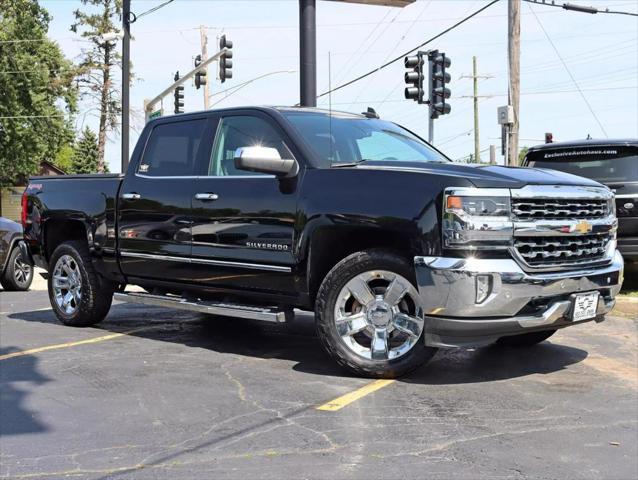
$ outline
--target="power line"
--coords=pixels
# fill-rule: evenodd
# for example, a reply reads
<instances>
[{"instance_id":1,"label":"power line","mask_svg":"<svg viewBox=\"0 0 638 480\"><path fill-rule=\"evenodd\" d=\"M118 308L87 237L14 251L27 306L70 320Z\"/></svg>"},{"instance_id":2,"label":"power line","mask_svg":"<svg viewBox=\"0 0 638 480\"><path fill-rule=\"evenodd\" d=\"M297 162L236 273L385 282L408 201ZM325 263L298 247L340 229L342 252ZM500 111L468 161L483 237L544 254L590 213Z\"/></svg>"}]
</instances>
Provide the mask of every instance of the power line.
<instances>
[{"instance_id":1,"label":"power line","mask_svg":"<svg viewBox=\"0 0 638 480\"><path fill-rule=\"evenodd\" d=\"M372 70L357 77L334 88L320 94L316 98L320 98L328 94L346 87L359 81L377 72L402 59L407 55L421 48L439 38L482 12L499 1L500 0L492 0L492 1L441 32L419 45L413 48L401 55L391 60Z\"/></svg>"},{"instance_id":2,"label":"power line","mask_svg":"<svg viewBox=\"0 0 638 480\"><path fill-rule=\"evenodd\" d=\"M173 2L175 0L166 0L166 1L138 15L134 15L134 18L131 23L132 23L145 16L153 13Z\"/></svg>"},{"instance_id":3,"label":"power line","mask_svg":"<svg viewBox=\"0 0 638 480\"><path fill-rule=\"evenodd\" d=\"M592 115L595 119L606 138L609 138L607 132L582 91L578 83L560 54L554 43L551 39L540 20L530 5L528 5L529 9L533 13L536 20L546 37L548 41L551 45L557 56L560 60L575 86L579 92L583 100L586 104L588 108Z\"/></svg>"},{"instance_id":4,"label":"power line","mask_svg":"<svg viewBox=\"0 0 638 480\"><path fill-rule=\"evenodd\" d=\"M598 14L596 13L611 14L615 14L633 16L638 16L638 13L623 11L616 11L607 9L603 10L598 9L592 6L583 6L575 4L566 3L562 4L549 3L545 3L545 1L531 0L523 0L523 1L539 5L546 6L561 8L565 10L576 11L583 13Z\"/></svg>"}]
</instances>

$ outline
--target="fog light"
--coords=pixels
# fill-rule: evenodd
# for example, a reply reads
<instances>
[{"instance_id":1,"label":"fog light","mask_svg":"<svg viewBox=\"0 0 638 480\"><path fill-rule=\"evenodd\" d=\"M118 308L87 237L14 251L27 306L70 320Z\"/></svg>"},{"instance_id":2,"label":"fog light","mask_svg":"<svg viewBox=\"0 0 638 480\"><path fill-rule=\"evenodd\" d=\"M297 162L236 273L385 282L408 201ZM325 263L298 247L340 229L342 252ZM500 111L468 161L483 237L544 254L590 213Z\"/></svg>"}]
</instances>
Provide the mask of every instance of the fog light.
<instances>
[{"instance_id":1,"label":"fog light","mask_svg":"<svg viewBox=\"0 0 638 480\"><path fill-rule=\"evenodd\" d=\"M476 304L480 304L490 295L491 291L491 275L476 275Z\"/></svg>"}]
</instances>

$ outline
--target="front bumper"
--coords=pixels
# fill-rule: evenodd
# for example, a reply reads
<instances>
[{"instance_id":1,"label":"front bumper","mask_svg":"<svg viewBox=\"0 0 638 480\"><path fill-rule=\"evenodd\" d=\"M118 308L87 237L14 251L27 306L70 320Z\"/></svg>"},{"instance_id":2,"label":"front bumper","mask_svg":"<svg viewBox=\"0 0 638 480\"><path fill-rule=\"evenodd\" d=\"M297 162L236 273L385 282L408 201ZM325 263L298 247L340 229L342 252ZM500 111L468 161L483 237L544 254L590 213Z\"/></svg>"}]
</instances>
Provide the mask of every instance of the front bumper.
<instances>
[{"instance_id":1,"label":"front bumper","mask_svg":"<svg viewBox=\"0 0 638 480\"><path fill-rule=\"evenodd\" d=\"M426 321L425 340L427 345L439 347L479 346L492 343L500 337L534 331L560 328L578 323L570 320L572 298L575 293L596 291L600 292L596 321L602 321L604 315L612 309L623 280L623 257L616 250L612 263L604 267L552 273L526 273L513 259L489 259L434 257L415 257L416 276ZM477 303L477 279L480 275L484 286L486 279L490 292L485 299Z\"/></svg>"}]
</instances>

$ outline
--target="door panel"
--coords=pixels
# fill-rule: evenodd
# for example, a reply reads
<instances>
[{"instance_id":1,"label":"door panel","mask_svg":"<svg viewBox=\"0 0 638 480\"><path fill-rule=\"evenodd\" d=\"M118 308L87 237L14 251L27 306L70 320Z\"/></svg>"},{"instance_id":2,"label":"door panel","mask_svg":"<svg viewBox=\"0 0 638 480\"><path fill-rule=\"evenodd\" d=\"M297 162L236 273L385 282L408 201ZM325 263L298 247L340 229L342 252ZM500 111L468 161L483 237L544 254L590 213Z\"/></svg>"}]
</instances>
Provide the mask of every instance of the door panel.
<instances>
[{"instance_id":1,"label":"door panel","mask_svg":"<svg viewBox=\"0 0 638 480\"><path fill-rule=\"evenodd\" d=\"M210 157L211 120L205 118L160 123L153 128L136 172L129 171L120 190L118 231L122 270L125 275L187 282L191 280L189 265L191 252L192 201L199 158Z\"/></svg>"},{"instance_id":2,"label":"door panel","mask_svg":"<svg viewBox=\"0 0 638 480\"><path fill-rule=\"evenodd\" d=\"M196 192L201 198L193 198L192 255L192 271L194 280L208 285L220 287L292 293L295 289L291 272L294 266L293 244L297 197L296 179L279 179L272 175L261 175L236 169L233 161L235 149L256 144L277 148L281 156L291 158L292 154L286 146L282 131L266 117L256 114L226 116L220 121L211 158L207 171L209 176L199 177L196 182Z\"/></svg>"}]
</instances>

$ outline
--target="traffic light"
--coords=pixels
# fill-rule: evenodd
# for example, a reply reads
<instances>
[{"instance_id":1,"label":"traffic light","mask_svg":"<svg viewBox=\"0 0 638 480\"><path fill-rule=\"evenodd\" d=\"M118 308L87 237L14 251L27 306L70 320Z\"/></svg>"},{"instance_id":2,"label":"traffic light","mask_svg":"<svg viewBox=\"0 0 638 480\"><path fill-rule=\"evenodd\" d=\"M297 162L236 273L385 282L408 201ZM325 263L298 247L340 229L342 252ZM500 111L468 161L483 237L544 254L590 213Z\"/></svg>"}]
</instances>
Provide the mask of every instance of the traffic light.
<instances>
[{"instance_id":1,"label":"traffic light","mask_svg":"<svg viewBox=\"0 0 638 480\"><path fill-rule=\"evenodd\" d=\"M184 87L180 85L175 88L174 93L174 114L184 113L183 106L184 108L184 100L183 102L184 96ZM178 71L174 77L174 81L179 80L180 76Z\"/></svg>"},{"instance_id":2,"label":"traffic light","mask_svg":"<svg viewBox=\"0 0 638 480\"><path fill-rule=\"evenodd\" d=\"M416 56L409 56L404 58L404 66L409 70L404 73L404 81L408 85L404 91L405 98L413 100L420 104L423 103L424 92L423 87L423 79L424 81L423 69L424 61L422 52L418 52Z\"/></svg>"},{"instance_id":3,"label":"traffic light","mask_svg":"<svg viewBox=\"0 0 638 480\"><path fill-rule=\"evenodd\" d=\"M451 76L446 70L451 64L450 58L445 55L445 53L436 50L428 52L428 57L430 69L431 83L431 89L429 97L430 113L431 118L435 119L440 115L449 114L451 110L451 105L445 101L451 96L451 91L445 86L451 81Z\"/></svg>"},{"instance_id":4,"label":"traffic light","mask_svg":"<svg viewBox=\"0 0 638 480\"><path fill-rule=\"evenodd\" d=\"M195 85L197 89L200 89L202 85L206 85L206 77L207 73L205 69L199 71L195 73L194 80ZM202 59L201 55L197 55L194 60L195 67L197 67L202 63Z\"/></svg>"},{"instance_id":5,"label":"traffic light","mask_svg":"<svg viewBox=\"0 0 638 480\"><path fill-rule=\"evenodd\" d=\"M232 41L227 39L225 35L222 35L220 39L219 44L220 50L227 50L220 56L219 63L219 77L222 83L223 83L228 79L232 78L232 65L233 67L232 59L233 55L232 50L233 45Z\"/></svg>"},{"instance_id":6,"label":"traffic light","mask_svg":"<svg viewBox=\"0 0 638 480\"><path fill-rule=\"evenodd\" d=\"M546 144L551 143L553 143L553 135L551 132L547 132L546 134L545 132L545 142Z\"/></svg>"}]
</instances>

